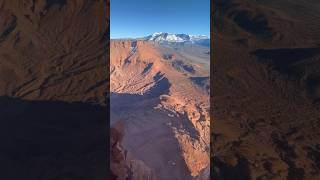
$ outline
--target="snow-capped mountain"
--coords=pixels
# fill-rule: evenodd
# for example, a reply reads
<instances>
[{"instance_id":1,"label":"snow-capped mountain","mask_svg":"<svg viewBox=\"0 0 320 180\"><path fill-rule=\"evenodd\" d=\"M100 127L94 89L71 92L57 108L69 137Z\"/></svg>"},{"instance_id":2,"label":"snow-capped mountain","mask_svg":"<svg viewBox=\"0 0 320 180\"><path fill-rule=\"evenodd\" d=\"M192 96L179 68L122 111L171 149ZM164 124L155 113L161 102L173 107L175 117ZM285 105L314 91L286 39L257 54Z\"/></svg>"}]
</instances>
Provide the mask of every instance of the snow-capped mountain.
<instances>
[{"instance_id":1,"label":"snow-capped mountain","mask_svg":"<svg viewBox=\"0 0 320 180\"><path fill-rule=\"evenodd\" d=\"M208 36L204 35L194 35L180 34L176 34L161 32L155 32L157 33L153 33L153 34L146 37L144 39L148 41L152 41L162 43L185 43L196 44L200 45L209 46L210 44L210 39Z\"/></svg>"}]
</instances>

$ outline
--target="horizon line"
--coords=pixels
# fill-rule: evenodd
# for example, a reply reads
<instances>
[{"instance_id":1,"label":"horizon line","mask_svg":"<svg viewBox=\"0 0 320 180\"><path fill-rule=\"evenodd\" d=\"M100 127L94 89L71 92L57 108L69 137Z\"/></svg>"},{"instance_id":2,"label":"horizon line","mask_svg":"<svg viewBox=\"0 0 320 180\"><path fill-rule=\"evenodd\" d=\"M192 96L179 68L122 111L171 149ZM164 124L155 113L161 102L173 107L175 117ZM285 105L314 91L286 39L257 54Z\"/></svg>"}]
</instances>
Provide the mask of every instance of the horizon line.
<instances>
[{"instance_id":1,"label":"horizon line","mask_svg":"<svg viewBox=\"0 0 320 180\"><path fill-rule=\"evenodd\" d=\"M205 34L194 34L184 33L180 33L164 32L156 32L146 35L138 37L111 37L111 36L110 34L110 39L137 39L146 37L152 35L156 33L161 33L176 34L181 34L192 35L207 36L210 40L211 36L210 38L210 32L209 35Z\"/></svg>"}]
</instances>

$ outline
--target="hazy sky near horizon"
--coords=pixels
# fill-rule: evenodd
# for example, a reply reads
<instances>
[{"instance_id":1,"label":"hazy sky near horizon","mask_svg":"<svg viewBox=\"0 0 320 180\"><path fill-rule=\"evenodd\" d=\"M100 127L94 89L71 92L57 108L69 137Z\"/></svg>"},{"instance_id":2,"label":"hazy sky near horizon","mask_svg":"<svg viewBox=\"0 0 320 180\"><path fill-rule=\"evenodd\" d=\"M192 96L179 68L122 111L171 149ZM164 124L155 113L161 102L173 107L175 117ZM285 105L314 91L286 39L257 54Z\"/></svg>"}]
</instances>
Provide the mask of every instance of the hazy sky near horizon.
<instances>
[{"instance_id":1,"label":"hazy sky near horizon","mask_svg":"<svg viewBox=\"0 0 320 180\"><path fill-rule=\"evenodd\" d=\"M110 34L111 38L133 38L142 37L157 32L181 33L199 35L209 35L210 29L210 0L110 0Z\"/></svg>"}]
</instances>

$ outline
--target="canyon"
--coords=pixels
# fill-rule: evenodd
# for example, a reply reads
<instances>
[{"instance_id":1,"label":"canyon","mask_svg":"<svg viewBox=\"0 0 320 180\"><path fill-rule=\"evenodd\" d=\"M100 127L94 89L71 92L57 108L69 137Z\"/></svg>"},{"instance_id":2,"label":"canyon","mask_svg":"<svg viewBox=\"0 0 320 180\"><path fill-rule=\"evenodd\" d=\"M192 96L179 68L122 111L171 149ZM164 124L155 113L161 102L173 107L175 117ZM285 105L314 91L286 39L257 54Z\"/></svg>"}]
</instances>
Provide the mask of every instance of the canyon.
<instances>
[{"instance_id":1,"label":"canyon","mask_svg":"<svg viewBox=\"0 0 320 180\"><path fill-rule=\"evenodd\" d=\"M155 179L209 179L209 171L210 135L209 130L210 126L209 105L209 55L205 53L210 49L196 45L180 46L175 47L160 45L159 43L142 40L111 40L110 47L110 97L111 127L123 126L122 134L123 138L121 145L126 152L127 156L136 161L143 162L143 169L147 169ZM195 53L191 54L185 53L185 49L192 49L203 55L202 57Z\"/></svg>"}]
</instances>

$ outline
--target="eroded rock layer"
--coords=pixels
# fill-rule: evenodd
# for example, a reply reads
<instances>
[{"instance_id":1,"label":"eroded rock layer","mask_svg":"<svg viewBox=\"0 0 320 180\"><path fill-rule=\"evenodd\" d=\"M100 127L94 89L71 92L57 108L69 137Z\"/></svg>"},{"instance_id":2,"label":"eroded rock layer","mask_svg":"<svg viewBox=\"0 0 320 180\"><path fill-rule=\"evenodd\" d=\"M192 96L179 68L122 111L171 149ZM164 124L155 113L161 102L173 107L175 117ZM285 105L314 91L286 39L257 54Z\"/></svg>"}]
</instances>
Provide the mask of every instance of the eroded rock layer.
<instances>
[{"instance_id":1,"label":"eroded rock layer","mask_svg":"<svg viewBox=\"0 0 320 180\"><path fill-rule=\"evenodd\" d=\"M246 0L219 0L214 2L216 7L215 18L211 20L215 28L212 35L215 43L213 47L214 72L211 77L213 87L212 96L213 125L211 126L212 138L212 169L211 174L214 179L232 180L243 179L319 179L320 175L319 156L320 135L318 130L320 126L319 96L320 54L319 44L320 40L320 25L319 21L320 13L320 3L312 0L299 0L295 1L283 0L256 1Z\"/></svg>"},{"instance_id":2,"label":"eroded rock layer","mask_svg":"<svg viewBox=\"0 0 320 180\"><path fill-rule=\"evenodd\" d=\"M197 62L187 58L180 52L166 54L163 48L172 48L166 47L161 47L157 44L145 41L115 40L111 42L111 64L110 69L111 75L110 79L111 97L111 124L121 120L125 125L123 145L135 158L144 162L155 174L157 179L192 179L201 174L209 165L209 95L205 85L205 81L209 81L209 74L207 68Z\"/></svg>"},{"instance_id":3,"label":"eroded rock layer","mask_svg":"<svg viewBox=\"0 0 320 180\"><path fill-rule=\"evenodd\" d=\"M103 0L0 0L0 142L0 179L16 180L23 179L27 180L44 179L52 180L57 179L108 179L107 173L107 117L105 98L109 76L107 72L108 38L108 26L107 15L109 10L107 1Z\"/></svg>"}]
</instances>

